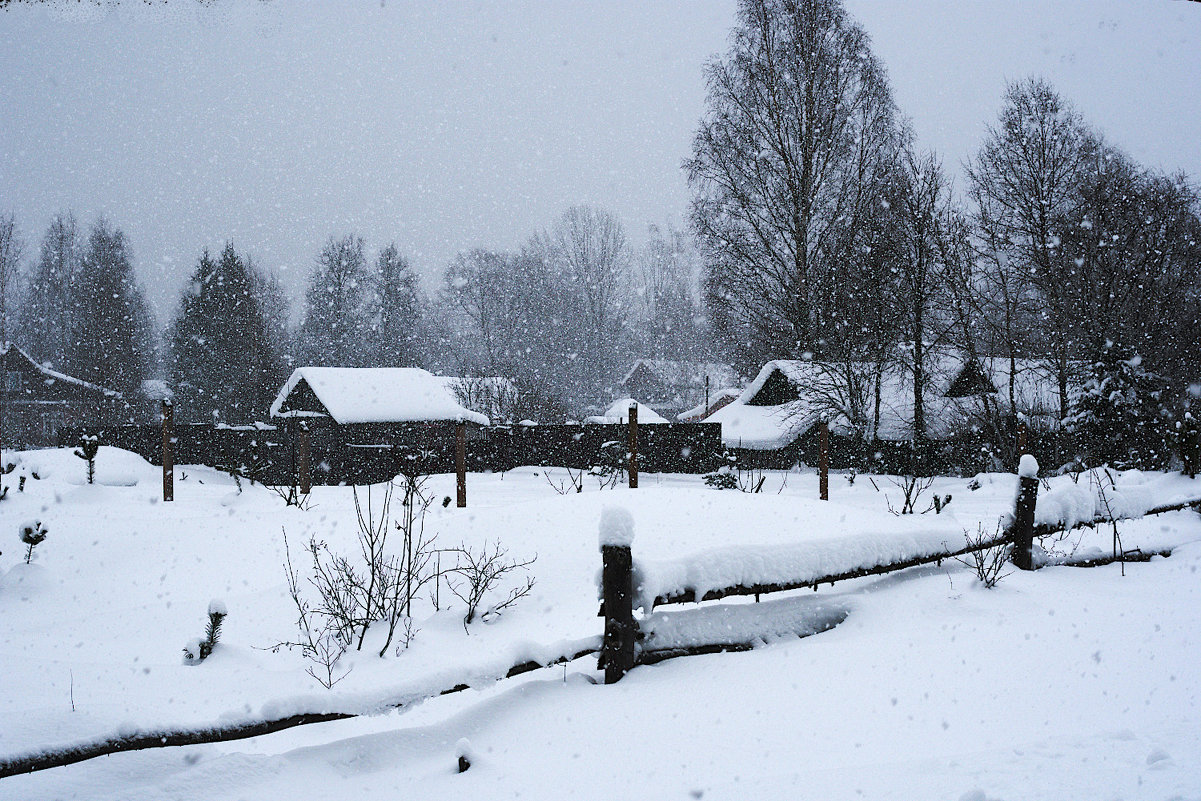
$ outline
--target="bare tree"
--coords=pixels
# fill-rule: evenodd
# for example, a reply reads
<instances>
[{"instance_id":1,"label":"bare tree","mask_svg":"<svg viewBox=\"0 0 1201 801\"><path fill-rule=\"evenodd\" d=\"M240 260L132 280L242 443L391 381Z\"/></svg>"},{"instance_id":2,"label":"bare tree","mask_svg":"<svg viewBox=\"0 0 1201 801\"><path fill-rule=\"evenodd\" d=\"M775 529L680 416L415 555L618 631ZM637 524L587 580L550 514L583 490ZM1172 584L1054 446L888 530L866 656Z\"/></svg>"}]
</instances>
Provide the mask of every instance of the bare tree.
<instances>
[{"instance_id":1,"label":"bare tree","mask_svg":"<svg viewBox=\"0 0 1201 801\"><path fill-rule=\"evenodd\" d=\"M1026 280L1039 292L1047 340L1057 373L1061 416L1066 416L1072 355L1077 343L1077 324L1067 294L1068 283L1062 258L1062 222L1078 204L1078 192L1090 137L1078 114L1043 80L1031 79L1008 86L998 124L989 128L987 138L975 160L968 166L980 243L990 253L989 260L998 267L995 276L1005 275L1012 305L1024 294Z\"/></svg>"},{"instance_id":2,"label":"bare tree","mask_svg":"<svg viewBox=\"0 0 1201 801\"><path fill-rule=\"evenodd\" d=\"M883 71L870 50L867 36L836 0L741 0L730 54L707 64L708 106L694 139L693 156L684 163L694 193L691 220L707 251L706 296L716 328L725 329L728 338L751 339L754 345L743 350L746 362L818 349L823 308L814 302L846 239L843 227L865 200L865 177L895 144L892 100Z\"/></svg>"},{"instance_id":3,"label":"bare tree","mask_svg":"<svg viewBox=\"0 0 1201 801\"><path fill-rule=\"evenodd\" d=\"M635 259L636 270L634 276L637 310L641 340L638 344L639 355L651 358L688 359L699 355L702 350L699 319L700 310L696 301L696 251L686 233L670 227L665 232L653 224L649 230L649 239L646 246Z\"/></svg>"},{"instance_id":4,"label":"bare tree","mask_svg":"<svg viewBox=\"0 0 1201 801\"><path fill-rule=\"evenodd\" d=\"M904 310L905 338L911 351L909 366L912 373L913 411L913 438L916 443L926 438L924 391L929 379L926 367L926 349L940 341L946 331L945 257L948 251L943 242L948 233L953 213L948 186L939 161L933 154L918 155L907 149L892 195L900 241L896 265Z\"/></svg>"},{"instance_id":5,"label":"bare tree","mask_svg":"<svg viewBox=\"0 0 1201 801\"><path fill-rule=\"evenodd\" d=\"M608 212L586 206L576 206L565 211L552 229L533 238L529 247L550 269L554 283L561 291L558 318L574 342L567 352L574 369L568 373L571 394L579 401L594 402L613 377L624 336L624 325L629 304L628 287L629 251L622 225Z\"/></svg>"}]
</instances>

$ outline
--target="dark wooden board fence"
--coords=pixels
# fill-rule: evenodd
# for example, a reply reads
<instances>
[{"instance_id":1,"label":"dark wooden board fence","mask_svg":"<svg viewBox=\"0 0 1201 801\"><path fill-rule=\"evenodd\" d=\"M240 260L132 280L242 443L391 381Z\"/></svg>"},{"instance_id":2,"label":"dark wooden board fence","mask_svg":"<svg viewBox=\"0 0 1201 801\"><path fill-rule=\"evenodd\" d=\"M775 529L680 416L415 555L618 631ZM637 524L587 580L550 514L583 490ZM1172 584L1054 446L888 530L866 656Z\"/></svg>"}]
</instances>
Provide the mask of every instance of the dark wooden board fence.
<instances>
[{"instance_id":1,"label":"dark wooden board fence","mask_svg":"<svg viewBox=\"0 0 1201 801\"><path fill-rule=\"evenodd\" d=\"M405 469L424 474L456 472L456 422L336 425L310 420L309 457L313 485L365 484L386 481ZM523 465L555 466L582 469L605 465L624 470L630 429L626 424L563 425L466 427L464 461L467 472L502 472ZM234 426L176 423L173 428L174 465L200 464L222 469L234 469L250 478L270 485L291 485L296 481L299 465L297 421L273 427ZM639 471L647 472L704 473L721 466L721 424L705 423L639 424L637 446ZM158 425L134 425L109 428L77 427L59 431L59 446L74 446L84 433L98 436L102 444L134 451L153 464L162 464L162 428Z\"/></svg>"}]
</instances>

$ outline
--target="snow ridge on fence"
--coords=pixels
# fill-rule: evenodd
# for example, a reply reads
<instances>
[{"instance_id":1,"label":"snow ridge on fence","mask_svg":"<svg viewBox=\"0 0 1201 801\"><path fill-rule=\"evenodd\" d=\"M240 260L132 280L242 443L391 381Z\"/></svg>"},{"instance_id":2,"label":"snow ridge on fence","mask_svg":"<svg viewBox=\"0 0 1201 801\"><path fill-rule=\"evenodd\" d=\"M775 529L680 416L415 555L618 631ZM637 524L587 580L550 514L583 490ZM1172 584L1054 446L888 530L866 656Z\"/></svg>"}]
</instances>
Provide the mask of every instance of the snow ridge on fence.
<instances>
[{"instance_id":1,"label":"snow ridge on fence","mask_svg":"<svg viewBox=\"0 0 1201 801\"><path fill-rule=\"evenodd\" d=\"M657 599L680 596L690 592L699 600L709 591L735 587L802 584L828 576L839 575L961 551L965 544L964 531L951 517L935 520L923 520L924 527L905 532L867 531L849 532L841 536L794 544L761 546L733 546L711 549L671 560L634 560L635 605L649 613Z\"/></svg>"}]
</instances>

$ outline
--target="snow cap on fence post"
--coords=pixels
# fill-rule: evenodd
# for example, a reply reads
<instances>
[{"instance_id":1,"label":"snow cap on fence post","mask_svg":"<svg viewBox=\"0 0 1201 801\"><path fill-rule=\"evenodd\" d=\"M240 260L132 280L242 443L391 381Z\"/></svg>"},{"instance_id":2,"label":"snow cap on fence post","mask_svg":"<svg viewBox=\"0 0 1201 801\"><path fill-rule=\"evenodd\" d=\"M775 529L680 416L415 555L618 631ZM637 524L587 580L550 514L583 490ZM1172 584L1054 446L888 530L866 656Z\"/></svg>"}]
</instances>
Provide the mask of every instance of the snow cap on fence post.
<instances>
[{"instance_id":1,"label":"snow cap on fence post","mask_svg":"<svg viewBox=\"0 0 1201 801\"><path fill-rule=\"evenodd\" d=\"M1039 468L1038 462L1032 454L1026 453L1021 456L1018 471L1019 477L1026 478L1035 478L1038 476Z\"/></svg>"},{"instance_id":2,"label":"snow cap on fence post","mask_svg":"<svg viewBox=\"0 0 1201 801\"><path fill-rule=\"evenodd\" d=\"M602 508L599 530L599 543L602 548L606 546L631 547L634 535L634 522L631 513L623 507L612 505L608 505Z\"/></svg>"}]
</instances>

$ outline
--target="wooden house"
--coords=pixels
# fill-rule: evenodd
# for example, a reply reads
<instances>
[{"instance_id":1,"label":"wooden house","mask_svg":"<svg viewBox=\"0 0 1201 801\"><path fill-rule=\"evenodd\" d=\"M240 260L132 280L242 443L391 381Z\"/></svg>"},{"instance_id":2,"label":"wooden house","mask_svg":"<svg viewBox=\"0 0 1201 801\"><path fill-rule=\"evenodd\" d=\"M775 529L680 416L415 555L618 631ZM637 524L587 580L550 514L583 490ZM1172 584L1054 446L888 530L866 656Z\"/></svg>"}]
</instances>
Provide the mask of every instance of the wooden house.
<instances>
[{"instance_id":1,"label":"wooden house","mask_svg":"<svg viewBox=\"0 0 1201 801\"><path fill-rule=\"evenodd\" d=\"M50 446L57 444L57 433L60 428L92 424L117 412L128 409L125 399L118 392L56 371L38 363L14 343L7 342L0 346L0 366L3 378L0 388L0 441L6 447Z\"/></svg>"}]
</instances>

